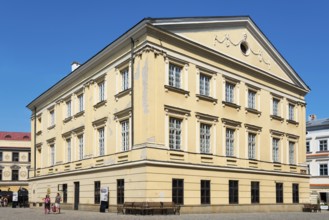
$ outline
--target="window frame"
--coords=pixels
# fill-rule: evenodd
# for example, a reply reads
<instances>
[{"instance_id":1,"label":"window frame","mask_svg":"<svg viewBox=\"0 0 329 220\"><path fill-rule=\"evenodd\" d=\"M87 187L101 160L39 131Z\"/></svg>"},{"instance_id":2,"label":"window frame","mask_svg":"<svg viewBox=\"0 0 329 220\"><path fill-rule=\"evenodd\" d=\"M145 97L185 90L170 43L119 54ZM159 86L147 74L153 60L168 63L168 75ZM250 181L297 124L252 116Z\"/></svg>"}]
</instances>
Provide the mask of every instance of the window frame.
<instances>
[{"instance_id":1,"label":"window frame","mask_svg":"<svg viewBox=\"0 0 329 220\"><path fill-rule=\"evenodd\" d=\"M66 106L66 118L68 118L72 117L72 102L70 98L69 100L68 100L65 102Z\"/></svg>"},{"instance_id":2,"label":"window frame","mask_svg":"<svg viewBox=\"0 0 329 220\"><path fill-rule=\"evenodd\" d=\"M67 151L67 155L66 159L68 163L71 162L72 162L72 140L71 138L67 138L66 141Z\"/></svg>"},{"instance_id":3,"label":"window frame","mask_svg":"<svg viewBox=\"0 0 329 220\"><path fill-rule=\"evenodd\" d=\"M100 156L104 156L105 154L105 127L101 127L97 129L98 139L98 155Z\"/></svg>"},{"instance_id":4,"label":"window frame","mask_svg":"<svg viewBox=\"0 0 329 220\"><path fill-rule=\"evenodd\" d=\"M56 161L54 160L56 160L55 155L55 145L56 144L53 143L49 144L50 155L49 159L50 157L49 164L51 166L55 166Z\"/></svg>"},{"instance_id":5,"label":"window frame","mask_svg":"<svg viewBox=\"0 0 329 220\"><path fill-rule=\"evenodd\" d=\"M105 80L101 80L101 81L97 83L98 89L98 103L102 102L106 100L105 95Z\"/></svg>"},{"instance_id":6,"label":"window frame","mask_svg":"<svg viewBox=\"0 0 329 220\"><path fill-rule=\"evenodd\" d=\"M206 123L200 122L200 144L200 153L209 154L211 153L211 133L212 125Z\"/></svg>"},{"instance_id":7,"label":"window frame","mask_svg":"<svg viewBox=\"0 0 329 220\"><path fill-rule=\"evenodd\" d=\"M256 157L257 141L257 134L252 132L248 132L248 159L254 160L258 157ZM250 139L251 135L253 137L252 140Z\"/></svg>"},{"instance_id":8,"label":"window frame","mask_svg":"<svg viewBox=\"0 0 329 220\"><path fill-rule=\"evenodd\" d=\"M236 130L232 128L228 127L225 130L225 155L229 157L234 157L235 155L235 134Z\"/></svg>"},{"instance_id":9,"label":"window frame","mask_svg":"<svg viewBox=\"0 0 329 220\"><path fill-rule=\"evenodd\" d=\"M320 139L319 142L319 151L328 151L328 140L326 139Z\"/></svg>"},{"instance_id":10,"label":"window frame","mask_svg":"<svg viewBox=\"0 0 329 220\"><path fill-rule=\"evenodd\" d=\"M260 202L260 185L259 181L251 181L251 203L254 204L259 204Z\"/></svg>"},{"instance_id":11,"label":"window frame","mask_svg":"<svg viewBox=\"0 0 329 220\"><path fill-rule=\"evenodd\" d=\"M130 127L129 129L130 125L129 119L125 119L125 120L120 121L121 129L121 143L122 151L129 151L130 149Z\"/></svg>"},{"instance_id":12,"label":"window frame","mask_svg":"<svg viewBox=\"0 0 329 220\"><path fill-rule=\"evenodd\" d=\"M277 181L276 186L276 203L283 203L284 199L284 192L283 183L278 183Z\"/></svg>"},{"instance_id":13,"label":"window frame","mask_svg":"<svg viewBox=\"0 0 329 220\"><path fill-rule=\"evenodd\" d=\"M299 184L295 183L293 183L292 186L292 203L298 204L299 202Z\"/></svg>"},{"instance_id":14,"label":"window frame","mask_svg":"<svg viewBox=\"0 0 329 220\"><path fill-rule=\"evenodd\" d=\"M295 113L295 108L296 108L295 104L289 103L288 104L288 120L292 121L296 121L295 116L296 118Z\"/></svg>"},{"instance_id":15,"label":"window frame","mask_svg":"<svg viewBox=\"0 0 329 220\"><path fill-rule=\"evenodd\" d=\"M101 182L102 181L94 181L94 204L100 204L101 201L100 200Z\"/></svg>"},{"instance_id":16,"label":"window frame","mask_svg":"<svg viewBox=\"0 0 329 220\"><path fill-rule=\"evenodd\" d=\"M289 154L289 164L296 164L296 157L295 153L296 149L296 143L292 141L289 141L288 143L289 147L288 148L289 152L288 156Z\"/></svg>"},{"instance_id":17,"label":"window frame","mask_svg":"<svg viewBox=\"0 0 329 220\"><path fill-rule=\"evenodd\" d=\"M199 94L203 96L211 97L211 86L212 76L209 75L202 72L200 72L199 77Z\"/></svg>"},{"instance_id":18,"label":"window frame","mask_svg":"<svg viewBox=\"0 0 329 220\"><path fill-rule=\"evenodd\" d=\"M78 111L77 113L83 112L84 110L84 93L79 94L77 95L78 105Z\"/></svg>"},{"instance_id":19,"label":"window frame","mask_svg":"<svg viewBox=\"0 0 329 220\"><path fill-rule=\"evenodd\" d=\"M184 67L183 65L180 65L174 62L169 61L168 72L168 85L175 88L182 89L183 85L182 80L182 74Z\"/></svg>"},{"instance_id":20,"label":"window frame","mask_svg":"<svg viewBox=\"0 0 329 220\"><path fill-rule=\"evenodd\" d=\"M239 181L237 180L229 180L229 204L239 204Z\"/></svg>"},{"instance_id":21,"label":"window frame","mask_svg":"<svg viewBox=\"0 0 329 220\"><path fill-rule=\"evenodd\" d=\"M124 198L125 192L124 193L125 189L124 191L125 187L125 183L124 179L117 179L117 204L124 204L125 196Z\"/></svg>"},{"instance_id":22,"label":"window frame","mask_svg":"<svg viewBox=\"0 0 329 220\"><path fill-rule=\"evenodd\" d=\"M126 90L130 89L130 85L129 80L130 80L129 73L129 67L125 67L120 70L121 82L121 90L122 92Z\"/></svg>"},{"instance_id":23,"label":"window frame","mask_svg":"<svg viewBox=\"0 0 329 220\"><path fill-rule=\"evenodd\" d=\"M279 163L280 161L280 140L281 142L280 138L274 137L272 137L272 161L275 163Z\"/></svg>"},{"instance_id":24,"label":"window frame","mask_svg":"<svg viewBox=\"0 0 329 220\"><path fill-rule=\"evenodd\" d=\"M183 120L179 118L170 116L169 119L169 149L172 150L182 150L182 132ZM172 124L173 122L175 125L174 127ZM177 126L179 123L179 129ZM179 141L179 144L176 142Z\"/></svg>"},{"instance_id":25,"label":"window frame","mask_svg":"<svg viewBox=\"0 0 329 220\"><path fill-rule=\"evenodd\" d=\"M184 179L179 179L173 178L172 181L172 202L176 203L174 204L177 205L184 205Z\"/></svg>"},{"instance_id":26,"label":"window frame","mask_svg":"<svg viewBox=\"0 0 329 220\"><path fill-rule=\"evenodd\" d=\"M84 136L83 134L79 134L78 136L77 134L78 144L78 156L79 160L83 160L84 158Z\"/></svg>"},{"instance_id":27,"label":"window frame","mask_svg":"<svg viewBox=\"0 0 329 220\"><path fill-rule=\"evenodd\" d=\"M19 181L19 169L12 169L11 172L12 176L11 174L11 180L14 181Z\"/></svg>"},{"instance_id":28,"label":"window frame","mask_svg":"<svg viewBox=\"0 0 329 220\"><path fill-rule=\"evenodd\" d=\"M20 161L19 158L19 152L12 152L12 162L19 162Z\"/></svg>"},{"instance_id":29,"label":"window frame","mask_svg":"<svg viewBox=\"0 0 329 220\"><path fill-rule=\"evenodd\" d=\"M328 164L326 163L319 163L319 176L328 176Z\"/></svg>"},{"instance_id":30,"label":"window frame","mask_svg":"<svg viewBox=\"0 0 329 220\"><path fill-rule=\"evenodd\" d=\"M203 205L210 205L211 203L211 181L209 180L200 180L200 203Z\"/></svg>"},{"instance_id":31,"label":"window frame","mask_svg":"<svg viewBox=\"0 0 329 220\"><path fill-rule=\"evenodd\" d=\"M225 81L225 102L232 103L236 104L235 103L235 97L236 99L235 95L236 83L234 83L230 81Z\"/></svg>"},{"instance_id":32,"label":"window frame","mask_svg":"<svg viewBox=\"0 0 329 220\"><path fill-rule=\"evenodd\" d=\"M257 91L254 90L249 88L247 92L248 98L248 103L247 107L250 109L257 110Z\"/></svg>"},{"instance_id":33,"label":"window frame","mask_svg":"<svg viewBox=\"0 0 329 220\"><path fill-rule=\"evenodd\" d=\"M306 153L310 153L311 152L310 141L306 141L306 146L305 144L306 148Z\"/></svg>"}]
</instances>

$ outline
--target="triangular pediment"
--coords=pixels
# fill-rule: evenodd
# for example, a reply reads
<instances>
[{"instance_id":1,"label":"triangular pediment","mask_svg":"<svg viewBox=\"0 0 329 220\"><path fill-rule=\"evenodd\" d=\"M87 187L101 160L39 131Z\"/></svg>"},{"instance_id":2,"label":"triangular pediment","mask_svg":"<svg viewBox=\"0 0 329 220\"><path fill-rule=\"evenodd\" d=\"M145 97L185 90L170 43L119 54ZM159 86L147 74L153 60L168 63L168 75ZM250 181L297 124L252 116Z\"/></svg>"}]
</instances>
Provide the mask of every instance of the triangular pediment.
<instances>
[{"instance_id":1,"label":"triangular pediment","mask_svg":"<svg viewBox=\"0 0 329 220\"><path fill-rule=\"evenodd\" d=\"M163 19L157 20L152 24L166 30L167 30L175 34L220 53L239 62L243 63L256 68L273 76L308 91L308 87L263 34L249 17L216 17L212 18L193 18L171 19Z\"/></svg>"}]
</instances>

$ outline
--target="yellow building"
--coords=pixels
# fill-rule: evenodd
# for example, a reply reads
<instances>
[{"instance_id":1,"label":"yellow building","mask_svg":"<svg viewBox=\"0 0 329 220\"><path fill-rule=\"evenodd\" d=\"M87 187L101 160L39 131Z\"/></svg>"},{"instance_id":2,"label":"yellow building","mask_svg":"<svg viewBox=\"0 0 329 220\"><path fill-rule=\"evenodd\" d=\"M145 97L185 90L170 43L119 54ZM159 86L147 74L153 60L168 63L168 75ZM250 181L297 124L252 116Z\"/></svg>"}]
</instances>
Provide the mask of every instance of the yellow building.
<instances>
[{"instance_id":1,"label":"yellow building","mask_svg":"<svg viewBox=\"0 0 329 220\"><path fill-rule=\"evenodd\" d=\"M137 24L82 65L74 63L72 72L26 106L32 111L31 126L33 135L32 166L30 177L30 202L37 203L49 192L52 198L60 191L66 207L82 210L93 209L98 210L100 187L109 187L109 209L114 211L117 205L127 201L172 201L183 206L181 212L202 212L292 210L301 210L300 203L309 202L309 177L306 173L305 136L305 97L309 88L249 17L203 17L193 18L144 19Z\"/></svg>"},{"instance_id":2,"label":"yellow building","mask_svg":"<svg viewBox=\"0 0 329 220\"><path fill-rule=\"evenodd\" d=\"M30 166L31 156L31 142L30 133L26 132L0 132L0 191L10 191L17 192L21 188L28 188L28 174Z\"/></svg>"}]
</instances>

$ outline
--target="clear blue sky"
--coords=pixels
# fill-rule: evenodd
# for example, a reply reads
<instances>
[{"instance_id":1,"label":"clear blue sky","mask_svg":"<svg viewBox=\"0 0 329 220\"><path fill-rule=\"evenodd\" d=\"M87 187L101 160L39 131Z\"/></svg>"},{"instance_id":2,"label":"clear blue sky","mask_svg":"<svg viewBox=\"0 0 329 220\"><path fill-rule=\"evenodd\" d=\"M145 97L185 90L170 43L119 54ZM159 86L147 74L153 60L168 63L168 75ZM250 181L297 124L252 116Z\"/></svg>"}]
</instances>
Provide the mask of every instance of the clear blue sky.
<instances>
[{"instance_id":1,"label":"clear blue sky","mask_svg":"<svg viewBox=\"0 0 329 220\"><path fill-rule=\"evenodd\" d=\"M31 112L27 109L26 105L70 72L72 61L84 62L145 17L182 17L205 16L228 16L249 15L272 43L307 84L311 88L311 92L307 95L307 114L315 113L319 118L329 118L329 100L328 96L329 74L329 1L323 0L247 0L145 0L134 1L90 0L0 0L0 92L1 96L0 107L0 131L30 131L30 120Z\"/></svg>"}]
</instances>

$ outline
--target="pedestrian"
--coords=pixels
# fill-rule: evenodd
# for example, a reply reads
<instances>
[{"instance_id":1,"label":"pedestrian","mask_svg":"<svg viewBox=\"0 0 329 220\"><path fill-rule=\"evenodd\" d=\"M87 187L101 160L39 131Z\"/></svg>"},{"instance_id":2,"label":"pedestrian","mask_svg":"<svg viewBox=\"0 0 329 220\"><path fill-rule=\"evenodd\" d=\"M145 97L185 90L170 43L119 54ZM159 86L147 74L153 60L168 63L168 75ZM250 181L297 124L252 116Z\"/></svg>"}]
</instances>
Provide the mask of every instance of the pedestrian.
<instances>
[{"instance_id":1,"label":"pedestrian","mask_svg":"<svg viewBox=\"0 0 329 220\"><path fill-rule=\"evenodd\" d=\"M4 197L3 202L4 207L7 207L8 203L8 201L7 197Z\"/></svg>"},{"instance_id":2,"label":"pedestrian","mask_svg":"<svg viewBox=\"0 0 329 220\"><path fill-rule=\"evenodd\" d=\"M45 214L49 214L50 212L50 205L51 201L49 195L47 194L45 198L44 199L43 198L44 202L45 207L44 205L45 213Z\"/></svg>"},{"instance_id":3,"label":"pedestrian","mask_svg":"<svg viewBox=\"0 0 329 220\"><path fill-rule=\"evenodd\" d=\"M61 197L59 193L57 193L57 196L55 198L55 205L57 213L58 214L60 214L60 207Z\"/></svg>"}]
</instances>

